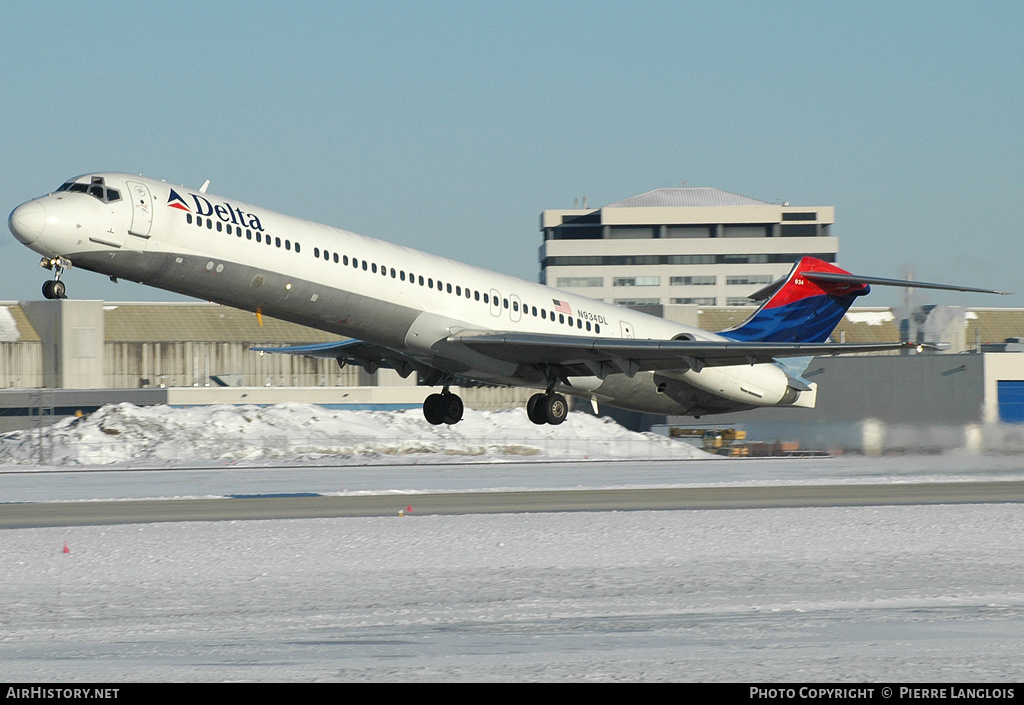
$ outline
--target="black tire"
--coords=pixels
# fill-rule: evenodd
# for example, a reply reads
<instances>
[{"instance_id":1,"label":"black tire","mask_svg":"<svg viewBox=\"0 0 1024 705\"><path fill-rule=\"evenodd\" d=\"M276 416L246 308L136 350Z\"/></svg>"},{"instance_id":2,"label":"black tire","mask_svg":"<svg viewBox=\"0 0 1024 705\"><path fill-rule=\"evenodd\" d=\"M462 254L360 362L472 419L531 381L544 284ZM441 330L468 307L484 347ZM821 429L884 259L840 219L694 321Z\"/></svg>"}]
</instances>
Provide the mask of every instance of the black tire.
<instances>
[{"instance_id":1,"label":"black tire","mask_svg":"<svg viewBox=\"0 0 1024 705\"><path fill-rule=\"evenodd\" d=\"M443 397L439 394L432 394L427 396L423 403L423 414L428 423L432 425L440 425L444 423Z\"/></svg>"},{"instance_id":2,"label":"black tire","mask_svg":"<svg viewBox=\"0 0 1024 705\"><path fill-rule=\"evenodd\" d=\"M457 423L462 420L464 409L464 403L458 395L449 393L441 395L441 400L438 405L442 411L442 417L445 424L452 425Z\"/></svg>"},{"instance_id":3,"label":"black tire","mask_svg":"<svg viewBox=\"0 0 1024 705\"><path fill-rule=\"evenodd\" d=\"M546 395L539 393L531 396L527 403L527 415L531 422L538 425L543 425L548 423L543 410L543 401Z\"/></svg>"},{"instance_id":4,"label":"black tire","mask_svg":"<svg viewBox=\"0 0 1024 705\"><path fill-rule=\"evenodd\" d=\"M541 406L548 424L558 425L565 421L568 411L568 404L564 396L555 393L546 395Z\"/></svg>"},{"instance_id":5,"label":"black tire","mask_svg":"<svg viewBox=\"0 0 1024 705\"><path fill-rule=\"evenodd\" d=\"M46 300L53 299L52 286L53 282L52 280L48 280L43 283L42 288L42 294Z\"/></svg>"}]
</instances>

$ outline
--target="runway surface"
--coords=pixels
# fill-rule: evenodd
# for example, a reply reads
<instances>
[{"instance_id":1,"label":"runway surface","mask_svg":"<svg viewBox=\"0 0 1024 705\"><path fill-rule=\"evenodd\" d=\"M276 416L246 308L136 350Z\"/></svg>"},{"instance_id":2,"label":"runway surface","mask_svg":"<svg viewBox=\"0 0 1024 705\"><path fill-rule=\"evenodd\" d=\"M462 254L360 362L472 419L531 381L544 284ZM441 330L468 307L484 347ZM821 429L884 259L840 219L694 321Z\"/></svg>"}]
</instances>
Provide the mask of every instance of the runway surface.
<instances>
[{"instance_id":1,"label":"runway surface","mask_svg":"<svg viewBox=\"0 0 1024 705\"><path fill-rule=\"evenodd\" d=\"M390 516L406 512L420 515L540 512L734 509L800 507L820 507L1024 502L1024 482L1020 481L866 485L842 485L736 486L730 487L484 492L400 493L333 496L314 494L283 496L238 496L216 499L144 500L0 504L0 529L52 526L106 525L180 521L242 520Z\"/></svg>"}]
</instances>

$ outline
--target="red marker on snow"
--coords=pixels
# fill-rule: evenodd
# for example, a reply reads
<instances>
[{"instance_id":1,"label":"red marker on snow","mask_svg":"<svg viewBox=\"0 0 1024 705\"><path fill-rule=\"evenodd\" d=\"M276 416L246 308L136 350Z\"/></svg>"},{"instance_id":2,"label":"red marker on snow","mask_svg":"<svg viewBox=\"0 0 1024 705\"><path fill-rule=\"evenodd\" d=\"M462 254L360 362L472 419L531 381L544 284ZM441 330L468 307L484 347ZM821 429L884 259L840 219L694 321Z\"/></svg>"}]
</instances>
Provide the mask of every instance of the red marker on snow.
<instances>
[{"instance_id":1,"label":"red marker on snow","mask_svg":"<svg viewBox=\"0 0 1024 705\"><path fill-rule=\"evenodd\" d=\"M65 541L62 552L65 554L69 554L70 550L68 546Z\"/></svg>"}]
</instances>

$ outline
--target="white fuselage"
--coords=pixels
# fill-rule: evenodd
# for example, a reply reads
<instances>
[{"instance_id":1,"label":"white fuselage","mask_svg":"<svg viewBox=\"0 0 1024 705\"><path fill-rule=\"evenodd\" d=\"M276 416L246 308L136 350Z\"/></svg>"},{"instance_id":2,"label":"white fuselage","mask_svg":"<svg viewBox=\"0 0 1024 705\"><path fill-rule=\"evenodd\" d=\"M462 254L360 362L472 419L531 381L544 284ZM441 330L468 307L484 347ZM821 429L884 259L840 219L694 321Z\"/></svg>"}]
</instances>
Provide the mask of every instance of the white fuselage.
<instances>
[{"instance_id":1,"label":"white fuselage","mask_svg":"<svg viewBox=\"0 0 1024 705\"><path fill-rule=\"evenodd\" d=\"M332 227L291 217L225 198L139 176L105 173L78 177L77 183L103 182L97 193L63 190L29 201L11 212L10 227L19 241L46 257L64 256L78 267L322 329L400 351L438 370L490 382L544 388L544 381L514 363L493 359L446 340L451 336L470 331L507 331L611 338L724 340L714 333ZM616 406L655 413L697 414L779 404L787 397L787 375L777 364L748 365L573 378L560 390Z\"/></svg>"}]
</instances>

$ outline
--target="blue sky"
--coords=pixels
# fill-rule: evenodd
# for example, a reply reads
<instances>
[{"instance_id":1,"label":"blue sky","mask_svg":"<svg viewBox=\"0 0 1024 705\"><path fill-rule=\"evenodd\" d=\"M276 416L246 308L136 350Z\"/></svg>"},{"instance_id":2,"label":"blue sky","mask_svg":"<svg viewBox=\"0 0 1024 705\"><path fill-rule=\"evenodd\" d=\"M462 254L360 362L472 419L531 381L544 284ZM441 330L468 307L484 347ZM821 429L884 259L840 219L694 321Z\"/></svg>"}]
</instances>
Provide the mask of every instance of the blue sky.
<instances>
[{"instance_id":1,"label":"blue sky","mask_svg":"<svg viewBox=\"0 0 1024 705\"><path fill-rule=\"evenodd\" d=\"M210 192L536 280L540 211L571 206L578 195L595 207L663 186L712 186L763 200L836 207L841 266L861 274L895 277L912 265L918 279L991 286L1017 292L1012 298L938 292L926 296L934 303L1024 306L1024 49L1024 2L770 2L517 3L383 2L370 3L29 3L5 10L0 35L3 138L0 142L0 208L4 213L80 173L101 170L134 172L196 187L211 179ZM2 300L39 299L43 274L37 257L7 234L0 242L5 271L0 283ZM72 297L120 300L173 300L170 294L73 270L66 278ZM900 294L877 290L864 304L898 304Z\"/></svg>"}]
</instances>

